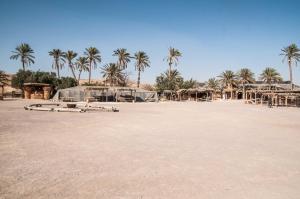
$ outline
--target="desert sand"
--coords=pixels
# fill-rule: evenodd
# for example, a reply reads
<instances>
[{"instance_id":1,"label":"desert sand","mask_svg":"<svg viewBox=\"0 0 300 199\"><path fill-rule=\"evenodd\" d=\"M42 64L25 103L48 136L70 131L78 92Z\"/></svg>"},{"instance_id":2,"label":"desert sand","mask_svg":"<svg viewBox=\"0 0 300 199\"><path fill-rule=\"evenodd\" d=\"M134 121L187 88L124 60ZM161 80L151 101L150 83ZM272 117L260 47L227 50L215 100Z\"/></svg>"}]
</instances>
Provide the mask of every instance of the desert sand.
<instances>
[{"instance_id":1,"label":"desert sand","mask_svg":"<svg viewBox=\"0 0 300 199\"><path fill-rule=\"evenodd\" d=\"M259 105L246 105L239 101L213 102L190 102L115 104L121 111L117 113L108 112L86 113L65 113L25 111L22 107L32 101L18 100L14 101L0 101L0 198L73 198L129 199L156 199L160 198L183 199L300 199L300 108L269 108Z\"/></svg>"}]
</instances>

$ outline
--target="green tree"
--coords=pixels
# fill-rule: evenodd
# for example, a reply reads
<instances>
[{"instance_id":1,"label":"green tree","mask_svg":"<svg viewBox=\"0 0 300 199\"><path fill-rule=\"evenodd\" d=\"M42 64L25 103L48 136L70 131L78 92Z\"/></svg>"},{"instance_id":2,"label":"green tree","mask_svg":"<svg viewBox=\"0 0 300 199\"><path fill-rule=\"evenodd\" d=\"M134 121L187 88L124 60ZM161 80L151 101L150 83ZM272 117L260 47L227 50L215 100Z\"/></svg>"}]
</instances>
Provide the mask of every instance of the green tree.
<instances>
[{"instance_id":1,"label":"green tree","mask_svg":"<svg viewBox=\"0 0 300 199\"><path fill-rule=\"evenodd\" d=\"M8 80L9 81L8 77L9 77L4 71L0 70L0 83L4 84L2 85L7 85Z\"/></svg>"},{"instance_id":2,"label":"green tree","mask_svg":"<svg viewBox=\"0 0 300 199\"><path fill-rule=\"evenodd\" d=\"M76 58L77 54L77 53L71 50L69 50L64 54L64 58L68 61L68 65L71 71L74 78L75 80L76 78L74 66L73 60Z\"/></svg>"},{"instance_id":3,"label":"green tree","mask_svg":"<svg viewBox=\"0 0 300 199\"><path fill-rule=\"evenodd\" d=\"M117 65L118 64L112 63L108 63L110 64L106 64L102 69L101 73L103 74L103 78L105 78L105 82L108 81L110 82L110 86L114 86L121 83L124 79L124 77L122 71Z\"/></svg>"},{"instance_id":4,"label":"green tree","mask_svg":"<svg viewBox=\"0 0 300 199\"><path fill-rule=\"evenodd\" d=\"M268 67L264 69L260 76L260 80L264 81L265 83L269 84L269 89L271 89L271 84L273 83L277 83L282 81L282 77L281 76L276 70L276 69L269 67Z\"/></svg>"},{"instance_id":5,"label":"green tree","mask_svg":"<svg viewBox=\"0 0 300 199\"><path fill-rule=\"evenodd\" d=\"M89 71L89 63L87 58L85 57L79 57L77 60L76 64L78 71L79 71L77 81L79 86L79 84L80 80L82 71Z\"/></svg>"},{"instance_id":6,"label":"green tree","mask_svg":"<svg viewBox=\"0 0 300 199\"><path fill-rule=\"evenodd\" d=\"M145 52L141 51L140 51L134 54L136 55L134 55L136 62L135 64L135 68L138 72L137 86L139 89L140 83L140 73L143 72L146 67L150 67L150 61L148 56Z\"/></svg>"},{"instance_id":7,"label":"green tree","mask_svg":"<svg viewBox=\"0 0 300 199\"><path fill-rule=\"evenodd\" d=\"M246 94L245 88L245 84L252 83L256 82L255 81L254 74L250 69L246 68L242 68L238 73L237 75L238 77L238 81L242 84L243 88L243 99L245 99L245 92Z\"/></svg>"},{"instance_id":8,"label":"green tree","mask_svg":"<svg viewBox=\"0 0 300 199\"><path fill-rule=\"evenodd\" d=\"M127 51L127 49L123 48L119 48L121 49L118 49L113 52L113 56L117 56L118 58L117 65L121 70L126 69L128 64L131 60L130 52L129 54Z\"/></svg>"},{"instance_id":9,"label":"green tree","mask_svg":"<svg viewBox=\"0 0 300 199\"><path fill-rule=\"evenodd\" d=\"M283 62L286 59L288 63L289 69L289 73L290 79L291 89L294 89L293 81L293 77L292 66L293 61L294 61L296 66L297 64L297 62L300 61L300 50L297 46L296 44L292 44L286 47L281 50L283 53L280 54L284 56L284 58Z\"/></svg>"},{"instance_id":10,"label":"green tree","mask_svg":"<svg viewBox=\"0 0 300 199\"><path fill-rule=\"evenodd\" d=\"M97 63L100 63L101 61L101 57L100 52L97 48L93 47L88 47L90 48L86 48L86 50L84 54L86 55L89 63L89 85L91 82L91 76L92 66L95 69L97 67Z\"/></svg>"},{"instance_id":11,"label":"green tree","mask_svg":"<svg viewBox=\"0 0 300 199\"><path fill-rule=\"evenodd\" d=\"M213 95L212 97L214 100L217 91L220 89L220 85L218 80L215 78L210 78L206 83L207 88L212 90L213 91Z\"/></svg>"},{"instance_id":12,"label":"green tree","mask_svg":"<svg viewBox=\"0 0 300 199\"><path fill-rule=\"evenodd\" d=\"M182 82L179 86L180 89L186 89L195 88L197 85L198 84L196 80L193 80L191 77L191 79L183 81Z\"/></svg>"},{"instance_id":13,"label":"green tree","mask_svg":"<svg viewBox=\"0 0 300 199\"><path fill-rule=\"evenodd\" d=\"M23 87L24 83L28 82L32 82L32 71L28 70L24 70L26 71L20 69L12 78L11 84L13 88L17 88L22 90L23 92Z\"/></svg>"},{"instance_id":14,"label":"green tree","mask_svg":"<svg viewBox=\"0 0 300 199\"><path fill-rule=\"evenodd\" d=\"M231 100L233 96L233 87L237 85L237 78L236 74L232 71L231 70L227 70L223 72L222 71L221 75L218 76L220 79L221 84L223 88L230 88L231 90Z\"/></svg>"},{"instance_id":15,"label":"green tree","mask_svg":"<svg viewBox=\"0 0 300 199\"><path fill-rule=\"evenodd\" d=\"M170 47L169 50L169 54L166 59L169 65L169 70L168 74L171 80L172 65L176 65L175 66L178 64L179 58L180 57L182 56L181 52L179 50L172 47Z\"/></svg>"},{"instance_id":16,"label":"green tree","mask_svg":"<svg viewBox=\"0 0 300 199\"><path fill-rule=\"evenodd\" d=\"M56 85L56 89L63 89L73 87L77 85L77 83L76 79L75 79L71 77L61 77L59 80L58 78L55 87Z\"/></svg>"},{"instance_id":17,"label":"green tree","mask_svg":"<svg viewBox=\"0 0 300 199\"><path fill-rule=\"evenodd\" d=\"M9 58L15 60L20 59L21 61L23 70L25 71L25 67L27 67L32 64L34 64L34 61L35 57L33 56L34 52L32 48L27 44L26 43L22 43L22 44L16 47L14 52L13 50L13 55Z\"/></svg>"},{"instance_id":18,"label":"green tree","mask_svg":"<svg viewBox=\"0 0 300 199\"><path fill-rule=\"evenodd\" d=\"M174 91L179 89L181 84L182 84L183 80L183 79L180 74L178 70L174 69L176 70L171 70L171 74L169 70L168 70L157 77L156 78L156 89L158 92L162 92L164 90L172 90Z\"/></svg>"},{"instance_id":19,"label":"green tree","mask_svg":"<svg viewBox=\"0 0 300 199\"><path fill-rule=\"evenodd\" d=\"M49 55L53 57L53 62L52 67L57 70L57 75L59 79L60 77L60 69L62 69L64 65L65 61L64 56L65 58L65 53L63 52L59 49L53 49L53 50L49 52Z\"/></svg>"}]
</instances>

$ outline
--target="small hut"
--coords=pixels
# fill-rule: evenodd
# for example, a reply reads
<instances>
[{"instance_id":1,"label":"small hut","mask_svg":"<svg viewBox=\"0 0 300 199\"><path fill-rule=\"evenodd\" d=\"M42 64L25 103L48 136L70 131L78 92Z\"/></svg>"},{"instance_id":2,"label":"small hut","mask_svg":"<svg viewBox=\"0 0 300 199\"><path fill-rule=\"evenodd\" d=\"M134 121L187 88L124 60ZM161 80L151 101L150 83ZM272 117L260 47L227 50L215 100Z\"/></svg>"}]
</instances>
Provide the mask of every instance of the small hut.
<instances>
[{"instance_id":1,"label":"small hut","mask_svg":"<svg viewBox=\"0 0 300 199\"><path fill-rule=\"evenodd\" d=\"M25 99L43 99L47 100L50 99L50 95L51 95L52 88L50 84L38 83L24 83L24 87L23 85L24 91L24 95Z\"/></svg>"}]
</instances>

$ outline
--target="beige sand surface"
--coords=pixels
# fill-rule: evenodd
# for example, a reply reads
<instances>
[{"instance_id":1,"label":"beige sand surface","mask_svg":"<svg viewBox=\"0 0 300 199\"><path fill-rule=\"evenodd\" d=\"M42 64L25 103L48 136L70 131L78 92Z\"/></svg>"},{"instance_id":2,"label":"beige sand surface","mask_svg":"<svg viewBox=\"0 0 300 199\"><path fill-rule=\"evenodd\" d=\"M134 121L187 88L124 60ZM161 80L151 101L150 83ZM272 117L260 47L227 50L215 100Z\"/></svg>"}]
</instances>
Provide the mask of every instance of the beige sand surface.
<instances>
[{"instance_id":1,"label":"beige sand surface","mask_svg":"<svg viewBox=\"0 0 300 199\"><path fill-rule=\"evenodd\" d=\"M99 113L63 113L26 111L21 107L29 101L0 101L0 198L61 198L146 199L168 198L177 199L300 199L300 108L269 108L262 106L246 105L241 102L181 103L118 104L120 113L103 112Z\"/></svg>"}]
</instances>

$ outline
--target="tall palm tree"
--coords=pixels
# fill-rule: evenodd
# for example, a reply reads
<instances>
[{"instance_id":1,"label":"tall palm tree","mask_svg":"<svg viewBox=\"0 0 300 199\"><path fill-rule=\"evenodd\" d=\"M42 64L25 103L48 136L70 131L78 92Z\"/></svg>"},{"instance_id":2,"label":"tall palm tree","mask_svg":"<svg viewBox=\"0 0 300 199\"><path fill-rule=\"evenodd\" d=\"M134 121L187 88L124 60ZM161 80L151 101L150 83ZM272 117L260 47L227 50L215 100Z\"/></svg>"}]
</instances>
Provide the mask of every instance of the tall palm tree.
<instances>
[{"instance_id":1,"label":"tall palm tree","mask_svg":"<svg viewBox=\"0 0 300 199\"><path fill-rule=\"evenodd\" d=\"M219 81L215 78L212 78L208 79L208 80L206 84L207 88L211 89L213 91L213 95L212 97L214 100L215 96L215 95L217 91L219 88Z\"/></svg>"},{"instance_id":2,"label":"tall palm tree","mask_svg":"<svg viewBox=\"0 0 300 199\"><path fill-rule=\"evenodd\" d=\"M227 70L223 72L222 71L221 75L218 76L220 79L222 86L223 87L232 89L231 90L231 100L233 97L233 87L237 85L237 81L236 77L237 78L235 73L234 72L230 70Z\"/></svg>"},{"instance_id":3,"label":"tall palm tree","mask_svg":"<svg viewBox=\"0 0 300 199\"><path fill-rule=\"evenodd\" d=\"M122 68L122 70L127 68L127 65L131 60L130 52L129 54L125 48L121 48L119 49L118 49L113 52L113 56L117 56L118 58L117 65L121 70Z\"/></svg>"},{"instance_id":4,"label":"tall palm tree","mask_svg":"<svg viewBox=\"0 0 300 199\"><path fill-rule=\"evenodd\" d=\"M77 53L71 50L69 50L65 53L64 57L68 62L69 67L71 70L73 76L75 80L77 79L75 73L73 61L76 57L77 55Z\"/></svg>"},{"instance_id":5,"label":"tall palm tree","mask_svg":"<svg viewBox=\"0 0 300 199\"><path fill-rule=\"evenodd\" d=\"M169 71L168 75L171 76L172 65L174 64L175 66L177 65L179 60L178 61L179 57L183 56L182 55L181 52L179 50L172 47L170 47L169 50L169 54L166 59L169 65Z\"/></svg>"},{"instance_id":6,"label":"tall palm tree","mask_svg":"<svg viewBox=\"0 0 300 199\"><path fill-rule=\"evenodd\" d=\"M86 55L89 63L89 85L91 82L91 77L92 65L94 69L95 68L97 67L97 62L101 63L101 57L100 52L97 48L93 47L88 47L90 48L86 48L86 50L84 54Z\"/></svg>"},{"instance_id":7,"label":"tall palm tree","mask_svg":"<svg viewBox=\"0 0 300 199\"><path fill-rule=\"evenodd\" d=\"M106 64L102 69L101 73L103 74L103 78L105 78L105 82L108 81L110 82L110 86L114 86L118 83L122 82L124 78L123 75L122 70L116 65L118 64L112 63L108 63L110 64Z\"/></svg>"},{"instance_id":8,"label":"tall palm tree","mask_svg":"<svg viewBox=\"0 0 300 199\"><path fill-rule=\"evenodd\" d=\"M289 68L289 72L291 88L292 89L294 88L293 84L293 80L292 63L294 60L296 66L297 64L297 62L300 61L300 50L297 46L296 44L292 44L286 47L281 50L283 53L279 54L284 56L284 59L286 59L288 63Z\"/></svg>"},{"instance_id":9,"label":"tall palm tree","mask_svg":"<svg viewBox=\"0 0 300 199\"><path fill-rule=\"evenodd\" d=\"M268 84L269 84L269 89L271 89L271 85L272 83L276 83L282 81L282 77L281 76L276 70L276 69L268 67L264 69L260 76L260 79Z\"/></svg>"},{"instance_id":10,"label":"tall palm tree","mask_svg":"<svg viewBox=\"0 0 300 199\"><path fill-rule=\"evenodd\" d=\"M79 57L76 62L77 69L79 70L77 81L78 83L77 82L78 86L80 81L82 71L89 71L89 63L87 58L85 57Z\"/></svg>"},{"instance_id":11,"label":"tall palm tree","mask_svg":"<svg viewBox=\"0 0 300 199\"><path fill-rule=\"evenodd\" d=\"M237 75L238 77L239 82L242 84L243 88L243 99L245 99L245 84L250 83L254 83L255 81L254 74L250 69L246 68L242 68L238 73Z\"/></svg>"},{"instance_id":12,"label":"tall palm tree","mask_svg":"<svg viewBox=\"0 0 300 199\"><path fill-rule=\"evenodd\" d=\"M142 51L136 52L134 56L136 60L135 67L135 68L138 72L138 75L137 86L139 89L140 81L140 73L143 72L146 67L150 67L150 61L148 55L144 52Z\"/></svg>"},{"instance_id":13,"label":"tall palm tree","mask_svg":"<svg viewBox=\"0 0 300 199\"><path fill-rule=\"evenodd\" d=\"M59 79L60 77L60 69L62 69L65 62L64 56L65 58L65 53L59 49L53 49L53 50L49 52L49 55L53 57L54 60L53 61L52 67L57 70L57 75Z\"/></svg>"},{"instance_id":14,"label":"tall palm tree","mask_svg":"<svg viewBox=\"0 0 300 199\"><path fill-rule=\"evenodd\" d=\"M30 66L28 65L34 64L34 61L35 57L33 56L34 52L32 48L28 45L30 44L23 43L22 44L16 47L15 49L16 50L11 52L15 53L9 58L16 60L20 58L22 65L23 70L25 71L25 67Z\"/></svg>"}]
</instances>

